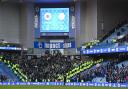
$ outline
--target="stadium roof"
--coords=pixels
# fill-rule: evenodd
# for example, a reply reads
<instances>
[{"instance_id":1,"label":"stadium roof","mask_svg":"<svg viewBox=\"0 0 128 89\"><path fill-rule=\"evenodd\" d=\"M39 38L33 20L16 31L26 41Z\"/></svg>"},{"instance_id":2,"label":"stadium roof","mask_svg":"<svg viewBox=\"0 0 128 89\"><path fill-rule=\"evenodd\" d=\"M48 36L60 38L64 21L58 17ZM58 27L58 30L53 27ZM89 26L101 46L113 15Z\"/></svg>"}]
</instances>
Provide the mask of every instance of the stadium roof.
<instances>
[{"instance_id":1,"label":"stadium roof","mask_svg":"<svg viewBox=\"0 0 128 89\"><path fill-rule=\"evenodd\" d=\"M71 2L75 2L79 0L0 0L2 2L20 2L20 3L24 2L28 2L41 3L60 3Z\"/></svg>"}]
</instances>

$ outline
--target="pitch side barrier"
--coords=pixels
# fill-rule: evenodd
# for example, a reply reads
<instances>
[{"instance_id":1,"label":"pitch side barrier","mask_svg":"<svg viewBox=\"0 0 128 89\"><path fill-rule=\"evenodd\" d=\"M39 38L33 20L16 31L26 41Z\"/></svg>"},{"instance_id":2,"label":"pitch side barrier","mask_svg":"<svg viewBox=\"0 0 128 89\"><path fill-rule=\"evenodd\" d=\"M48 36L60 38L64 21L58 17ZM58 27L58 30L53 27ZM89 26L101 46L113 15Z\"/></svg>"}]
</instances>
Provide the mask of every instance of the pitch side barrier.
<instances>
[{"instance_id":1,"label":"pitch side barrier","mask_svg":"<svg viewBox=\"0 0 128 89\"><path fill-rule=\"evenodd\" d=\"M105 87L128 87L128 83L91 83L85 82L87 83L81 82L67 82L66 84L65 82L65 86L89 86L102 87L100 86ZM5 85L3 86L10 85L15 85L13 86L18 85L41 85L54 86L63 86L64 85L64 82L0 82L0 85Z\"/></svg>"}]
</instances>

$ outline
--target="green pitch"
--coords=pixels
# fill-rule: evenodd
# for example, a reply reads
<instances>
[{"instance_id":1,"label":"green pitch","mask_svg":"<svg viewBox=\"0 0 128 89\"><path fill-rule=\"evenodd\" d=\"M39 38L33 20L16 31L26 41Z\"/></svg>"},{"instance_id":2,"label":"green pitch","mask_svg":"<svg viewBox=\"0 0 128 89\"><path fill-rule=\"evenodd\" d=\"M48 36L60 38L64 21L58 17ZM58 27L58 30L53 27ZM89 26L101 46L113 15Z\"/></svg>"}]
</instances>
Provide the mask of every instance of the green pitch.
<instances>
[{"instance_id":1,"label":"green pitch","mask_svg":"<svg viewBox=\"0 0 128 89\"><path fill-rule=\"evenodd\" d=\"M76 86L0 86L0 89L128 89L126 88L119 88L105 87L91 87L81 86L83 87L79 86L80 87Z\"/></svg>"}]
</instances>

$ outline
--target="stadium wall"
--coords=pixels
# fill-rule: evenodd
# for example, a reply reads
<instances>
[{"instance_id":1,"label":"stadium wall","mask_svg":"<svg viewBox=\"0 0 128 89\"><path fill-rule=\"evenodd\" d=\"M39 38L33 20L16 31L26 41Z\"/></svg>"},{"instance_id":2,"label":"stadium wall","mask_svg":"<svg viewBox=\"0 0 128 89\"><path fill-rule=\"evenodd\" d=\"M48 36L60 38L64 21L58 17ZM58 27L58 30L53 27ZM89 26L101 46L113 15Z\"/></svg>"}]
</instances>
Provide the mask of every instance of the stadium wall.
<instances>
[{"instance_id":1,"label":"stadium wall","mask_svg":"<svg viewBox=\"0 0 128 89\"><path fill-rule=\"evenodd\" d=\"M1 39L6 39L4 40L15 42L19 42L25 47L33 48L34 32L33 26L34 18L34 4L30 3L23 3L19 4L5 3L6 4L1 3L0 8L0 12L4 14L0 14L1 15L0 18L1 19L0 22L3 24L0 24L0 28L3 30L0 30L1 35L0 36ZM97 17L97 1L93 2L93 0L89 0L89 1L83 3L83 2L77 4L76 7L76 14L77 22L78 22L76 26L77 29L76 34L76 41L77 47L81 47L79 46L84 42L92 40L97 38Z\"/></svg>"},{"instance_id":2,"label":"stadium wall","mask_svg":"<svg viewBox=\"0 0 128 89\"><path fill-rule=\"evenodd\" d=\"M97 5L98 6L97 13L98 18L97 21L98 25L97 23L98 31L97 30L98 34L98 38L101 38L111 30L115 27L117 26L117 24L124 20L128 20L128 13L127 8L128 10L128 6L127 3L128 5L128 0L110 0L112 1L106 0L98 0Z\"/></svg>"},{"instance_id":3,"label":"stadium wall","mask_svg":"<svg viewBox=\"0 0 128 89\"><path fill-rule=\"evenodd\" d=\"M77 14L76 17L78 21L76 21L77 23L77 27L78 25L77 30L78 30L77 33L78 37L77 35L77 41L76 39L77 43L77 47L79 47L82 43L87 42L92 40L97 39L97 0L87 0L89 1L84 1L80 2L80 4L77 4L81 6L77 6L77 8L78 12L76 12ZM80 14L78 14L79 12L79 9L78 8L80 8ZM80 23L78 22L79 20L80 18Z\"/></svg>"},{"instance_id":4,"label":"stadium wall","mask_svg":"<svg viewBox=\"0 0 128 89\"><path fill-rule=\"evenodd\" d=\"M20 32L19 30L20 36L20 41L23 46L27 48L33 48L34 36L34 4L32 3L23 3L22 5L21 3L20 10Z\"/></svg>"},{"instance_id":5,"label":"stadium wall","mask_svg":"<svg viewBox=\"0 0 128 89\"><path fill-rule=\"evenodd\" d=\"M85 35L84 39L81 39L83 42L85 38L85 41L89 41L97 39L97 0L88 0L86 4L82 6L87 8L81 10L83 10L83 14L85 11L85 25L84 23L83 26L82 24L84 22L81 22L81 24L82 26L80 27L84 26L82 27L84 27L83 30L85 27L85 34L82 35ZM81 20L82 21L82 18L83 17L84 17L84 14L83 16L82 16L81 15ZM82 34L82 31L81 32Z\"/></svg>"},{"instance_id":6,"label":"stadium wall","mask_svg":"<svg viewBox=\"0 0 128 89\"><path fill-rule=\"evenodd\" d=\"M0 3L0 39L2 39L6 41L15 43L19 43L19 32L20 28L19 23L20 18L19 17L19 8L18 4L10 3Z\"/></svg>"},{"instance_id":7,"label":"stadium wall","mask_svg":"<svg viewBox=\"0 0 128 89\"><path fill-rule=\"evenodd\" d=\"M16 43L20 43L25 47L29 48L33 48L34 34L34 4L30 3L20 3L22 4L16 3L10 3L4 2L6 3L0 3L0 39L2 39L8 42Z\"/></svg>"}]
</instances>

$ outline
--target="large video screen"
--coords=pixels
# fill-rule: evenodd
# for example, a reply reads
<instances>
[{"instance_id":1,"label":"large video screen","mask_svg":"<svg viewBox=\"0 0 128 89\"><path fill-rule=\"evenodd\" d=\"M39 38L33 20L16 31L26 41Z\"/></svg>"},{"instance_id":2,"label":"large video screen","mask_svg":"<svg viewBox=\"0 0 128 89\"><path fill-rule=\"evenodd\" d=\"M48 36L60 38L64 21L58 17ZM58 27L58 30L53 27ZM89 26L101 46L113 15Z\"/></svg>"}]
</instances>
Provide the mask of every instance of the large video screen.
<instances>
[{"instance_id":1,"label":"large video screen","mask_svg":"<svg viewBox=\"0 0 128 89\"><path fill-rule=\"evenodd\" d=\"M40 8L40 32L69 32L69 8Z\"/></svg>"}]
</instances>

